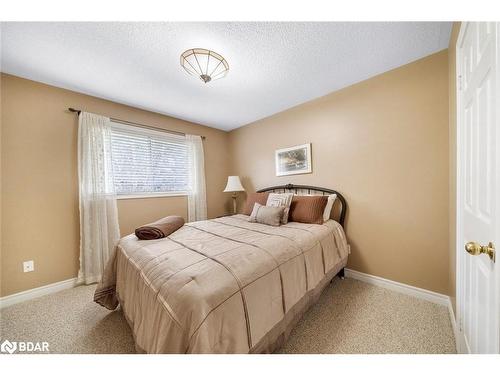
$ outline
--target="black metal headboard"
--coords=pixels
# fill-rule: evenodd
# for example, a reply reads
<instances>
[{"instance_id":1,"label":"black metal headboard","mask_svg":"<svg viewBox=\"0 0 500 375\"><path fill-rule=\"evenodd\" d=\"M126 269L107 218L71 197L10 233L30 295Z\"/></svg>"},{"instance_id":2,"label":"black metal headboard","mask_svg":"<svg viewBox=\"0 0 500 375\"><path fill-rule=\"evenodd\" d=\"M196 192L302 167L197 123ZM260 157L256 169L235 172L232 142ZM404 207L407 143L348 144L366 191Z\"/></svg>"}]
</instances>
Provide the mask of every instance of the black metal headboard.
<instances>
[{"instance_id":1,"label":"black metal headboard","mask_svg":"<svg viewBox=\"0 0 500 375\"><path fill-rule=\"evenodd\" d=\"M347 209L347 204L345 198L340 193L336 191L331 189L313 186L301 185L288 184L284 185L269 187L258 190L258 192L266 192L270 191L277 192L275 191L288 192L292 191L296 193L300 191L307 191L309 195L312 192L319 192L324 195L329 194L336 194L338 199L341 203L340 213L338 221L343 227Z\"/></svg>"}]
</instances>

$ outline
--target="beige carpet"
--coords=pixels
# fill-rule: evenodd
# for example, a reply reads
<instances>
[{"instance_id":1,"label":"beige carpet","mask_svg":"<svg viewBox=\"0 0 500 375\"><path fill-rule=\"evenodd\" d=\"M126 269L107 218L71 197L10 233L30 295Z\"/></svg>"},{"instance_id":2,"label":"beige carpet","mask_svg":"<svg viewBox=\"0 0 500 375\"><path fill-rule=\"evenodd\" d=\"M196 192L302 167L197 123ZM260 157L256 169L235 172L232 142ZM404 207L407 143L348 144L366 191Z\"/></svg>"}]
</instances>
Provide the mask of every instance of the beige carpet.
<instances>
[{"instance_id":1,"label":"beige carpet","mask_svg":"<svg viewBox=\"0 0 500 375\"><path fill-rule=\"evenodd\" d=\"M455 353L455 343L447 308L351 279L336 280L323 293L319 302L309 310L296 327L281 353ZM95 286L83 286L19 304L1 310L0 341L7 339L14 341L48 341L51 353L134 353L134 345L131 332L120 310L111 312L92 302L92 297Z\"/></svg>"}]
</instances>

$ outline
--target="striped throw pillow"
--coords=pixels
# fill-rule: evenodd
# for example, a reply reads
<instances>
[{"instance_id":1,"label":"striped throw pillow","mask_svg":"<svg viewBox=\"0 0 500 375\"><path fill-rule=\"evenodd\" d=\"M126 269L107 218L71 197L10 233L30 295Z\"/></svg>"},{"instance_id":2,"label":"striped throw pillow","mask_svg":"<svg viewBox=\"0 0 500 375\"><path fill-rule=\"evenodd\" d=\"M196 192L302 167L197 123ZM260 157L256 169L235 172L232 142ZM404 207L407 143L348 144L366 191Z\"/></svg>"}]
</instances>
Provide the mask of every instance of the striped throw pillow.
<instances>
[{"instance_id":1,"label":"striped throw pillow","mask_svg":"<svg viewBox=\"0 0 500 375\"><path fill-rule=\"evenodd\" d=\"M326 206L328 202L328 196L317 196L294 196L291 204L289 218L290 221L313 224L323 224L323 214Z\"/></svg>"},{"instance_id":2,"label":"striped throw pillow","mask_svg":"<svg viewBox=\"0 0 500 375\"><path fill-rule=\"evenodd\" d=\"M251 222L255 222L268 225L275 226L279 226L280 224L284 209L284 206L278 207L271 207L262 205L258 203L255 203L252 212L248 221Z\"/></svg>"}]
</instances>

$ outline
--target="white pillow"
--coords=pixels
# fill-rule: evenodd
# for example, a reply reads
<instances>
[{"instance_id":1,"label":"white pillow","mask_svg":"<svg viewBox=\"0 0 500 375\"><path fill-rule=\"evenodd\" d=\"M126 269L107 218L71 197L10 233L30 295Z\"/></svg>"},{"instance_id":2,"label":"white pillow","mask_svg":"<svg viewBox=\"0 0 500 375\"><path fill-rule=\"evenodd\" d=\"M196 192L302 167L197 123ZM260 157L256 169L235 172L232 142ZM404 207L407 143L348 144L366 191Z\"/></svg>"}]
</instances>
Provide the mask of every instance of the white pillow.
<instances>
[{"instance_id":1,"label":"white pillow","mask_svg":"<svg viewBox=\"0 0 500 375\"><path fill-rule=\"evenodd\" d=\"M326 204L323 214L323 222L325 222L330 219L332 209L337 196L336 194L332 194L328 196L327 206Z\"/></svg>"},{"instance_id":2,"label":"white pillow","mask_svg":"<svg viewBox=\"0 0 500 375\"><path fill-rule=\"evenodd\" d=\"M273 207L281 207L281 206L285 207L282 218L281 223L286 224L288 223L288 219L290 207L294 193L270 193L266 202L266 206Z\"/></svg>"}]
</instances>

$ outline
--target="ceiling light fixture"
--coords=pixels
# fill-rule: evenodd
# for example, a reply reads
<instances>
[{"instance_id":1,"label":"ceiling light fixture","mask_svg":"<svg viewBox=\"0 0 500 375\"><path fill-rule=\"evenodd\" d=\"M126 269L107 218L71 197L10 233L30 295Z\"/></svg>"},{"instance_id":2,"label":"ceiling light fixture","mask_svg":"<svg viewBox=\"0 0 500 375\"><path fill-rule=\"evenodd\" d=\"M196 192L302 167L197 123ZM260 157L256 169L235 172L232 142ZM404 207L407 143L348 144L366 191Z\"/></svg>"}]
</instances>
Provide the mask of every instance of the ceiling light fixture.
<instances>
[{"instance_id":1,"label":"ceiling light fixture","mask_svg":"<svg viewBox=\"0 0 500 375\"><path fill-rule=\"evenodd\" d=\"M180 64L189 74L198 77L205 83L225 77L229 69L229 66L226 60L218 53L205 49L197 48L187 50L180 56Z\"/></svg>"}]
</instances>

